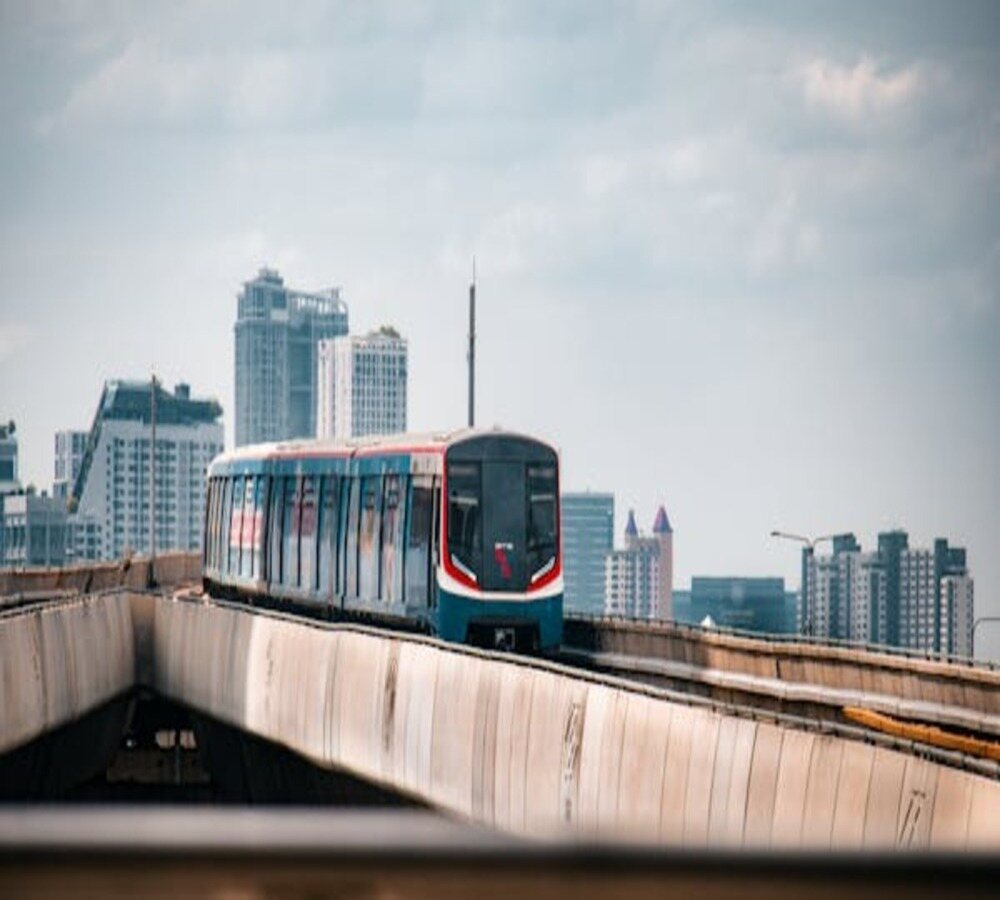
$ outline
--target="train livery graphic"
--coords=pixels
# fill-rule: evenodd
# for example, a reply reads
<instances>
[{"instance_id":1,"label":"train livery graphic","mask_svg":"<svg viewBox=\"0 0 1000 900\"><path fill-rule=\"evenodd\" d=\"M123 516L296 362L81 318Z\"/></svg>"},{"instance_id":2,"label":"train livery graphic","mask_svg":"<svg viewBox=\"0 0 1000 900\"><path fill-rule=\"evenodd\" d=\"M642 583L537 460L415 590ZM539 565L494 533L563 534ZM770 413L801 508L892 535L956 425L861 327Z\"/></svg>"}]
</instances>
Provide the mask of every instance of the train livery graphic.
<instances>
[{"instance_id":1,"label":"train livery graphic","mask_svg":"<svg viewBox=\"0 0 1000 900\"><path fill-rule=\"evenodd\" d=\"M556 650L562 638L563 587L559 516L559 460L553 447L533 438L499 430L471 429L432 436L397 435L338 443L305 440L245 447L218 457L210 466L204 542L205 590L235 600L295 605L332 617L354 618L416 628L455 642L528 652Z\"/></svg>"}]
</instances>

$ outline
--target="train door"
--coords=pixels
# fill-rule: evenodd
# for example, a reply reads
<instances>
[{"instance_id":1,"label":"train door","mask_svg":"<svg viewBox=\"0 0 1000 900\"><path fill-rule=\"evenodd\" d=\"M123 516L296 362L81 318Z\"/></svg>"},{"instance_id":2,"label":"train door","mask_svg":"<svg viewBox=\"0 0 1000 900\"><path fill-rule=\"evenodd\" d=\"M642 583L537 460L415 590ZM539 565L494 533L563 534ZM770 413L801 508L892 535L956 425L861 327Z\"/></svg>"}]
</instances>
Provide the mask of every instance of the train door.
<instances>
[{"instance_id":1,"label":"train door","mask_svg":"<svg viewBox=\"0 0 1000 900\"><path fill-rule=\"evenodd\" d=\"M405 598L407 607L417 615L431 606L434 593L434 565L433 546L436 512L433 479L429 476L414 475L411 480L408 505L409 511L405 556Z\"/></svg>"},{"instance_id":2,"label":"train door","mask_svg":"<svg viewBox=\"0 0 1000 900\"><path fill-rule=\"evenodd\" d=\"M403 528L405 521L405 498L406 476L395 474L387 474L383 480L383 494L380 555L381 565L378 597L390 606L400 604L403 598L403 567L404 563Z\"/></svg>"},{"instance_id":3,"label":"train door","mask_svg":"<svg viewBox=\"0 0 1000 900\"><path fill-rule=\"evenodd\" d=\"M379 598L380 527L382 496L382 476L364 476L361 480L361 504L359 534L358 595L366 601L375 601Z\"/></svg>"},{"instance_id":4,"label":"train door","mask_svg":"<svg viewBox=\"0 0 1000 900\"><path fill-rule=\"evenodd\" d=\"M337 592L337 577L336 573L337 561L339 510L339 491L341 479L334 475L322 477L320 505L319 538L319 593L323 600L332 602Z\"/></svg>"}]
</instances>

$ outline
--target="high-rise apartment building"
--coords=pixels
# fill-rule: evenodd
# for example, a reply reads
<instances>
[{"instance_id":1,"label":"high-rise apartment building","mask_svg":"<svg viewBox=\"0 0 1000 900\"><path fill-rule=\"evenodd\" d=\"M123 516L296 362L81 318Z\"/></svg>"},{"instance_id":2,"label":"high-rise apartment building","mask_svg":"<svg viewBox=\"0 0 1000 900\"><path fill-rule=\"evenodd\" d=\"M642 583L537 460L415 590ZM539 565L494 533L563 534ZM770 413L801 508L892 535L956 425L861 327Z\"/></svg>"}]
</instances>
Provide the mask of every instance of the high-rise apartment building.
<instances>
[{"instance_id":1,"label":"high-rise apartment building","mask_svg":"<svg viewBox=\"0 0 1000 900\"><path fill-rule=\"evenodd\" d=\"M964 657L971 657L973 652L974 599L973 592L973 580L966 574L946 574L941 578L940 593L940 647L947 652Z\"/></svg>"},{"instance_id":2,"label":"high-rise apartment building","mask_svg":"<svg viewBox=\"0 0 1000 900\"><path fill-rule=\"evenodd\" d=\"M71 512L68 551L75 558L117 559L127 552L146 553L149 549L151 402L150 382L110 381L104 387L69 501ZM155 503L153 516L157 551L201 549L207 466L224 447L220 405L214 400L191 398L188 386L180 383L172 393L156 385Z\"/></svg>"},{"instance_id":3,"label":"high-rise apartment building","mask_svg":"<svg viewBox=\"0 0 1000 900\"><path fill-rule=\"evenodd\" d=\"M235 439L237 445L315 436L316 432L316 391L318 360L318 344L321 340L347 334L349 313L338 288L315 294L289 289L275 270L262 268L255 279L245 283L238 299L238 316L235 328Z\"/></svg>"},{"instance_id":4,"label":"high-rise apartment building","mask_svg":"<svg viewBox=\"0 0 1000 900\"><path fill-rule=\"evenodd\" d=\"M625 531L625 549L611 551L605 558L605 612L610 615L621 615L636 618L672 618L672 530L664 508L660 506L654 524L653 535L649 537L640 535L635 522L634 511L630 510Z\"/></svg>"},{"instance_id":5,"label":"high-rise apartment building","mask_svg":"<svg viewBox=\"0 0 1000 900\"><path fill-rule=\"evenodd\" d=\"M364 336L345 336L319 342L317 386L316 437L338 439L397 433L407 430L407 342L392 328L385 327Z\"/></svg>"},{"instance_id":6,"label":"high-rise apartment building","mask_svg":"<svg viewBox=\"0 0 1000 900\"><path fill-rule=\"evenodd\" d=\"M56 433L54 443L54 466L53 497L65 500L70 495L82 461L87 442L88 432L75 430L64 430Z\"/></svg>"},{"instance_id":7,"label":"high-rise apartment building","mask_svg":"<svg viewBox=\"0 0 1000 900\"><path fill-rule=\"evenodd\" d=\"M0 424L0 496L20 490L20 484L18 474L18 443L14 422Z\"/></svg>"},{"instance_id":8,"label":"high-rise apartment building","mask_svg":"<svg viewBox=\"0 0 1000 900\"><path fill-rule=\"evenodd\" d=\"M965 549L950 547L945 539L936 539L933 549L909 547L907 533L899 530L879 534L877 552L863 553L853 534L835 537L831 555L818 556L808 549L803 552L802 629L806 634L928 651L961 654L967 643L971 652L973 585L967 571Z\"/></svg>"},{"instance_id":9,"label":"high-rise apartment building","mask_svg":"<svg viewBox=\"0 0 1000 900\"><path fill-rule=\"evenodd\" d=\"M564 602L568 610L589 614L600 615L605 609L605 558L613 549L614 517L614 498L612 493L564 493L561 497L561 517L564 584Z\"/></svg>"}]
</instances>

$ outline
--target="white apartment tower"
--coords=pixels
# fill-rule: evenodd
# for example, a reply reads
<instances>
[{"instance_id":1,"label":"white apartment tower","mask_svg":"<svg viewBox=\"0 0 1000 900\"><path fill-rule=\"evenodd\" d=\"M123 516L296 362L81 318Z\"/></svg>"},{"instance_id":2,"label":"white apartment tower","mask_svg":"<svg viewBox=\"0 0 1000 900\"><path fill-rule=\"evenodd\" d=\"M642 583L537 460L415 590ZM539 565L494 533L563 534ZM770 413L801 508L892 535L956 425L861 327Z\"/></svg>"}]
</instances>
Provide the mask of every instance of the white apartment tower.
<instances>
[{"instance_id":1,"label":"white apartment tower","mask_svg":"<svg viewBox=\"0 0 1000 900\"><path fill-rule=\"evenodd\" d=\"M145 553L149 550L151 395L150 382L109 381L104 388L68 502L70 509L68 555L78 558L116 559L128 552ZM172 393L156 385L155 495L154 522L157 551L201 549L207 470L210 461L224 448L220 405L214 400L191 399L188 385L179 384Z\"/></svg>"},{"instance_id":2,"label":"white apartment tower","mask_svg":"<svg viewBox=\"0 0 1000 900\"><path fill-rule=\"evenodd\" d=\"M407 424L407 342L392 328L384 327L363 336L346 336L320 341L318 353L317 394L317 437L337 440L370 435L381 435L404 432Z\"/></svg>"}]
</instances>

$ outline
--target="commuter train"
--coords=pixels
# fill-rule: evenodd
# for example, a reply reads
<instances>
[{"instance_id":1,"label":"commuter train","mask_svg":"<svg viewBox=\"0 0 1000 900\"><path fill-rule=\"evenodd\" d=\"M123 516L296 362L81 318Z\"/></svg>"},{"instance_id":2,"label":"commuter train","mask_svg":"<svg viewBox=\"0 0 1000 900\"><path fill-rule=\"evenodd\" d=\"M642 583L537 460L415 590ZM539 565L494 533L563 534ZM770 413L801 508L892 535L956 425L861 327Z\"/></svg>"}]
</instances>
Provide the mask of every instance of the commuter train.
<instances>
[{"instance_id":1,"label":"commuter train","mask_svg":"<svg viewBox=\"0 0 1000 900\"><path fill-rule=\"evenodd\" d=\"M302 441L246 447L218 456L209 468L204 545L203 583L208 592L244 602L307 607L330 618L355 618L418 629L448 640L492 648L532 652L555 650L561 642L563 585L559 509L559 461L555 449L537 439L499 430L472 429L430 436L398 435L339 443Z\"/></svg>"}]
</instances>

